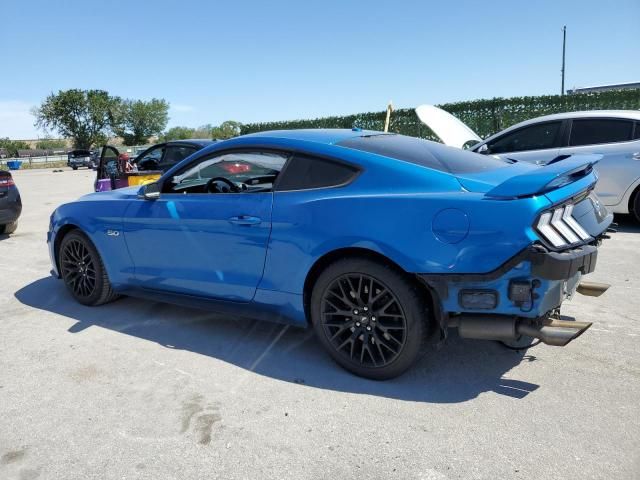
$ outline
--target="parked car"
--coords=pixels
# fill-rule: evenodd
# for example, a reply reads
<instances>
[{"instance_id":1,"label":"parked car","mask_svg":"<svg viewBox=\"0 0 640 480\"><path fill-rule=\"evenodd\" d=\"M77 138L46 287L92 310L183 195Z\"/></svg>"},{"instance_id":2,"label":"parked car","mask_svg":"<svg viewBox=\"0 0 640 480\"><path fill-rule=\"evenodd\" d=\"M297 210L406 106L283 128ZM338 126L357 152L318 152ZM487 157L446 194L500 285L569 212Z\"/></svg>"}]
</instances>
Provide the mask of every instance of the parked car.
<instances>
[{"instance_id":1,"label":"parked car","mask_svg":"<svg viewBox=\"0 0 640 480\"><path fill-rule=\"evenodd\" d=\"M165 142L154 145L144 150L131 160L114 146L106 145L102 148L97 168L97 174L94 186L96 191L106 191L127 186L143 184L157 179L163 173L188 156L215 142L214 140L198 139L190 139ZM127 170L127 161L130 166Z\"/></svg>"},{"instance_id":2,"label":"parked car","mask_svg":"<svg viewBox=\"0 0 640 480\"><path fill-rule=\"evenodd\" d=\"M66 164L74 170L76 170L80 167L94 168L95 164L93 159L95 154L94 154L89 150L77 149L79 150L73 150L67 153L68 160Z\"/></svg>"},{"instance_id":3,"label":"parked car","mask_svg":"<svg viewBox=\"0 0 640 480\"><path fill-rule=\"evenodd\" d=\"M447 145L462 147L466 144L470 150L482 154L545 165L552 161L559 161L566 156L577 154L602 154L603 158L596 167L599 177L596 192L606 207L614 213L632 213L640 223L640 111L623 110L571 112L544 116L516 124L484 140L453 116L435 107L425 105L415 109L419 116Z\"/></svg>"},{"instance_id":4,"label":"parked car","mask_svg":"<svg viewBox=\"0 0 640 480\"><path fill-rule=\"evenodd\" d=\"M210 145L168 170L158 181L144 186L88 195L54 210L47 239L55 275L63 280L72 297L84 305L101 305L125 294L313 328L331 357L349 371L369 378L384 379L399 375L415 361L429 334L445 338L449 327L457 327L463 337L511 341L526 335L551 345L565 345L586 330L591 324L557 319L561 303L576 290L600 294L607 286L580 284L582 276L594 271L598 247L613 218L592 193L597 179L593 169L600 156L582 154L542 168L525 162L511 163L412 137L359 130L295 130L253 134Z\"/></svg>"},{"instance_id":5,"label":"parked car","mask_svg":"<svg viewBox=\"0 0 640 480\"><path fill-rule=\"evenodd\" d=\"M16 231L18 219L22 210L22 206L20 194L16 185L10 172L6 171L0 170L0 234L10 234Z\"/></svg>"}]
</instances>

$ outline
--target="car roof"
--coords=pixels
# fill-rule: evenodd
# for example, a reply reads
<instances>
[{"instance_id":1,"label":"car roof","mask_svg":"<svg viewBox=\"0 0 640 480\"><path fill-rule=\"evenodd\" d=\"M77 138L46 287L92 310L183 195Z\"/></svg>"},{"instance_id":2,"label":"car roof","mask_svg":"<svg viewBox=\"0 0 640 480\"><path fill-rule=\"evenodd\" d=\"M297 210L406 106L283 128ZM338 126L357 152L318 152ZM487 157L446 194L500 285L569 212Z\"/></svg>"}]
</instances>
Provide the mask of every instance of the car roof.
<instances>
[{"instance_id":1,"label":"car roof","mask_svg":"<svg viewBox=\"0 0 640 480\"><path fill-rule=\"evenodd\" d=\"M568 119L575 118L625 118L639 120L640 118L640 110L591 110L587 111L565 112L543 116L520 123L522 124L529 123L529 122L536 123L540 121Z\"/></svg>"},{"instance_id":2,"label":"car roof","mask_svg":"<svg viewBox=\"0 0 640 480\"><path fill-rule=\"evenodd\" d=\"M267 131L248 134L237 138L250 138L254 137L274 139L285 139L319 143L323 144L334 145L342 141L352 138L357 137L377 135L394 135L375 131L355 129L308 129Z\"/></svg>"},{"instance_id":3,"label":"car roof","mask_svg":"<svg viewBox=\"0 0 640 480\"><path fill-rule=\"evenodd\" d=\"M612 118L619 119L640 120L640 110L590 110L584 111L566 112L537 117L515 124L492 135L484 139L479 145L486 143L491 140L508 132L527 126L548 121L559 120L587 118Z\"/></svg>"},{"instance_id":4,"label":"car roof","mask_svg":"<svg viewBox=\"0 0 640 480\"><path fill-rule=\"evenodd\" d=\"M619 118L635 120L640 120L640 110L591 110L585 111L565 112L538 117L518 123L502 131L504 132L516 128L546 121L585 118Z\"/></svg>"}]
</instances>

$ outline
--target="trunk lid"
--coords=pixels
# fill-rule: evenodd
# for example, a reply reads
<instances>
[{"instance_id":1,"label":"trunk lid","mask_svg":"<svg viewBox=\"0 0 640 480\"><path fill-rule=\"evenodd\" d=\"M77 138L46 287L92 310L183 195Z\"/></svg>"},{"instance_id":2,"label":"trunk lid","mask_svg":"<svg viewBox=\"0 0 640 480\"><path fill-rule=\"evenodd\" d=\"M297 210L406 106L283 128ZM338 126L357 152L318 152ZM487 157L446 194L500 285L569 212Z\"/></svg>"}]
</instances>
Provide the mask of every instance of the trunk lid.
<instances>
[{"instance_id":1,"label":"trunk lid","mask_svg":"<svg viewBox=\"0 0 640 480\"><path fill-rule=\"evenodd\" d=\"M475 192L484 193L487 198L502 199L509 199L520 198L544 194L553 201L561 201L557 194L565 194L565 188L578 181L581 188L585 188L595 183L597 178L593 171L593 167L600 159L602 155L575 155L556 162L541 166L534 165L527 163L516 163L508 167L485 172L457 175L458 180L465 189Z\"/></svg>"}]
</instances>

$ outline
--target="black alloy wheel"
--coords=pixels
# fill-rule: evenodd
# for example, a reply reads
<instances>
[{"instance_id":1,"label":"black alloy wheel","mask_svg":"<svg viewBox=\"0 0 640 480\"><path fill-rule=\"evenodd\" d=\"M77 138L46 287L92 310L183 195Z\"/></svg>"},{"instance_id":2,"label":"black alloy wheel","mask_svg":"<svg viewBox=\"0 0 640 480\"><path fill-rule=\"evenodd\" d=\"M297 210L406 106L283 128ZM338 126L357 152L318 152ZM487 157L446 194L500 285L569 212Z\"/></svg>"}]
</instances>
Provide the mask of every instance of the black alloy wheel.
<instances>
[{"instance_id":1,"label":"black alloy wheel","mask_svg":"<svg viewBox=\"0 0 640 480\"><path fill-rule=\"evenodd\" d=\"M118 297L112 289L101 259L93 243L82 233L78 230L73 230L65 235L60 246L58 256L61 276L68 290L79 303L86 305L99 305L113 300Z\"/></svg>"},{"instance_id":2,"label":"black alloy wheel","mask_svg":"<svg viewBox=\"0 0 640 480\"><path fill-rule=\"evenodd\" d=\"M406 342L407 325L405 315L395 295L381 282L367 274L344 274L337 278L325 291L322 301L322 324L326 335L336 350L348 355L350 359L358 361L362 366L373 367L383 367L393 362L401 352Z\"/></svg>"},{"instance_id":3,"label":"black alloy wheel","mask_svg":"<svg viewBox=\"0 0 640 480\"><path fill-rule=\"evenodd\" d=\"M331 265L321 274L314 288L311 307L312 319L316 333L333 358L342 366L355 374L374 379L387 379L399 375L414 363L422 346L425 335L428 312L423 292L404 274L388 266L366 259L355 258L342 260Z\"/></svg>"},{"instance_id":4,"label":"black alloy wheel","mask_svg":"<svg viewBox=\"0 0 640 480\"><path fill-rule=\"evenodd\" d=\"M95 291L96 287L96 269L94 261L85 243L79 239L73 239L65 243L62 253L61 260L62 275L66 284L71 290L76 297L87 298L91 296Z\"/></svg>"}]
</instances>

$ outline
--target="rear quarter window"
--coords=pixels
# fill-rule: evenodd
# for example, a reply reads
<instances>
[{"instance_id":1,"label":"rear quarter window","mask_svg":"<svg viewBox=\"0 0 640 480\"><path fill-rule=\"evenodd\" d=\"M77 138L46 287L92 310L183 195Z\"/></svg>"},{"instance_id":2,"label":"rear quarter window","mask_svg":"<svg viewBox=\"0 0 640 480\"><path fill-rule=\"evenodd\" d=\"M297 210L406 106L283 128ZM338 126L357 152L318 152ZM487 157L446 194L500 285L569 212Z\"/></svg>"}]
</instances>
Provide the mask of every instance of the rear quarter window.
<instances>
[{"instance_id":1,"label":"rear quarter window","mask_svg":"<svg viewBox=\"0 0 640 480\"><path fill-rule=\"evenodd\" d=\"M339 162L301 154L295 154L279 177L277 183L276 191L300 190L341 186L347 184L356 177L360 170L355 167Z\"/></svg>"},{"instance_id":2,"label":"rear quarter window","mask_svg":"<svg viewBox=\"0 0 640 480\"><path fill-rule=\"evenodd\" d=\"M433 169L453 174L472 173L486 171L504 167L509 165L504 161L467 151L414 137L392 134L373 135L351 138L338 143L338 145L399 160L408 162Z\"/></svg>"},{"instance_id":3,"label":"rear quarter window","mask_svg":"<svg viewBox=\"0 0 640 480\"><path fill-rule=\"evenodd\" d=\"M573 120L571 130L569 145L574 146L601 144L629 141L632 137L634 126L632 121L619 119L585 119L583 120Z\"/></svg>"}]
</instances>

